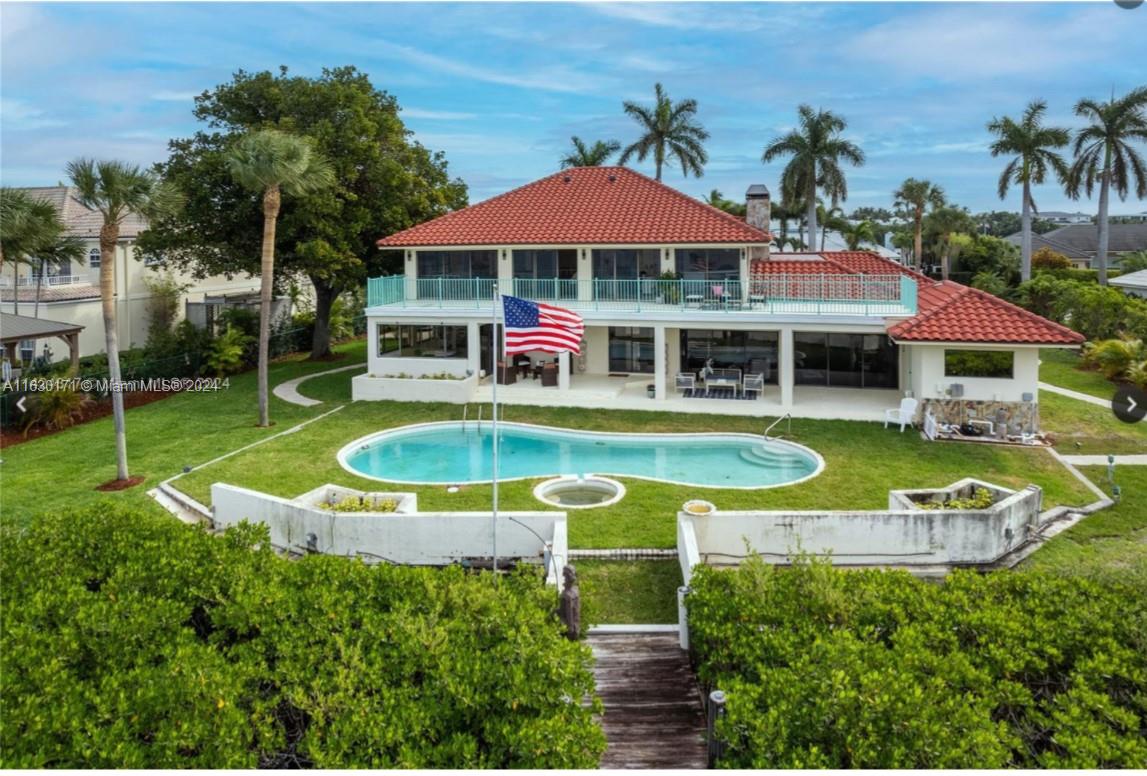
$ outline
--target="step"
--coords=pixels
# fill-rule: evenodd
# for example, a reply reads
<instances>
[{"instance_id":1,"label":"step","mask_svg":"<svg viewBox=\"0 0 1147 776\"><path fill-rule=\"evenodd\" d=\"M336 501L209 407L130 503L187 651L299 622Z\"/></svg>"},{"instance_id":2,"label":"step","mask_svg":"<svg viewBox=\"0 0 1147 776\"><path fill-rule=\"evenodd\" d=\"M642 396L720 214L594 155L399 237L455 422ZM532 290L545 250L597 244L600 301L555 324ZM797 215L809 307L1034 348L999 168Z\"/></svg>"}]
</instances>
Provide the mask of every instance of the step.
<instances>
[{"instance_id":1,"label":"step","mask_svg":"<svg viewBox=\"0 0 1147 776\"><path fill-rule=\"evenodd\" d=\"M707 763L704 714L698 689L685 651L679 648L677 633L591 633L587 641L595 656L594 670L597 692L604 706L601 724L607 739L607 751L599 766L603 768L705 768Z\"/></svg>"},{"instance_id":2,"label":"step","mask_svg":"<svg viewBox=\"0 0 1147 776\"><path fill-rule=\"evenodd\" d=\"M740 457L747 462L757 464L769 466L785 466L793 463L793 457L782 453L778 453L758 448L748 448L740 451Z\"/></svg>"}]
</instances>

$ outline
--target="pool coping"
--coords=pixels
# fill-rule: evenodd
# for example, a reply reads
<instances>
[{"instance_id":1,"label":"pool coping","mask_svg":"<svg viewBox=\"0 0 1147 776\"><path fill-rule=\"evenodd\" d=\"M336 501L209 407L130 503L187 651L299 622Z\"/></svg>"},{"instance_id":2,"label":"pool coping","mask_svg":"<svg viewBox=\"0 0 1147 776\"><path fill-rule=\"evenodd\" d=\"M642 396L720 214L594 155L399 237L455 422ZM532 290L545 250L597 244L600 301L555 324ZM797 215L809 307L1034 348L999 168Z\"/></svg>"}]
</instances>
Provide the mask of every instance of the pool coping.
<instances>
[{"instance_id":1,"label":"pool coping","mask_svg":"<svg viewBox=\"0 0 1147 776\"><path fill-rule=\"evenodd\" d=\"M640 480L710 490L742 490L749 491L764 490L801 484L820 475L826 467L825 459L816 451L804 445L787 440L740 432L696 432L674 433L612 432L582 430L534 424L500 421L498 426L542 430L582 436L615 437L620 436L652 440L669 437L673 438L722 439L737 438L788 446L812 457L816 464L814 471L805 476L788 482L754 486L708 485L630 474L607 472L586 472L581 475ZM347 461L348 456L380 438L425 429L448 427L465 428L464 421L435 421L394 427L363 436L343 446L336 455L339 464L347 472L361 478L381 482L412 486L489 485L493 480L441 481L413 481L384 478L366 474L350 466ZM556 472L522 477L499 477L497 482L513 482L555 478L569 475L569 473Z\"/></svg>"}]
</instances>

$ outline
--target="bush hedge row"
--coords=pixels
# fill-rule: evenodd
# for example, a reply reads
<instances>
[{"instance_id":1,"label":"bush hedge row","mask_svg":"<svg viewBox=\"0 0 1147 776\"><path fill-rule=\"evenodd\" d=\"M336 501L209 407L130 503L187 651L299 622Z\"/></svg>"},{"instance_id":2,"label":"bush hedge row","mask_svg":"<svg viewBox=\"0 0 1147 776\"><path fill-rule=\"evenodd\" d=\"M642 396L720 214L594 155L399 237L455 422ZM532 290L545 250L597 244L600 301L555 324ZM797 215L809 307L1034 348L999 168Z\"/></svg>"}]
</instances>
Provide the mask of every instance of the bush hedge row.
<instances>
[{"instance_id":1,"label":"bush hedge row","mask_svg":"<svg viewBox=\"0 0 1147 776\"><path fill-rule=\"evenodd\" d=\"M957 570L941 584L918 580L904 572L834 570L820 561L779 571L755 558L736 571L700 568L693 578L688 604L691 639L702 683L727 693L727 712L717 729L727 748L720 765L738 768L994 768L1011 767L1086 768L1147 766L1147 569L1104 583L1082 578L1010 572L985 575Z\"/></svg>"},{"instance_id":2,"label":"bush hedge row","mask_svg":"<svg viewBox=\"0 0 1147 776\"><path fill-rule=\"evenodd\" d=\"M594 720L592 658L586 646L564 640L554 612L556 598L530 570L502 578L448 569L394 567L320 555L287 562L268 549L266 530L244 525L219 538L150 513L106 505L42 518L21 531L6 528L0 570L4 593L0 649L3 665L0 698L0 764L4 767L406 767L594 767L605 745Z\"/></svg>"}]
</instances>

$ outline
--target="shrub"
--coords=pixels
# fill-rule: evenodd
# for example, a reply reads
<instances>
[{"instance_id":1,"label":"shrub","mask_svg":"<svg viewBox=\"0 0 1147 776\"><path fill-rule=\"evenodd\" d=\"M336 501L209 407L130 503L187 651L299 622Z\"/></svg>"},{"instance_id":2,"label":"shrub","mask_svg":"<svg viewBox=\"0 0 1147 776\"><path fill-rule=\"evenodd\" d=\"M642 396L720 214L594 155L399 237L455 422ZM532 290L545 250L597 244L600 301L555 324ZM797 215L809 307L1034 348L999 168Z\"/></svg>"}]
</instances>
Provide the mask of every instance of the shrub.
<instances>
[{"instance_id":1,"label":"shrub","mask_svg":"<svg viewBox=\"0 0 1147 776\"><path fill-rule=\"evenodd\" d=\"M1104 340L1088 344L1083 351L1083 359L1086 364L1099 369L1108 380L1126 379L1129 371L1137 364L1147 360L1147 347L1141 339L1126 337Z\"/></svg>"},{"instance_id":2,"label":"shrub","mask_svg":"<svg viewBox=\"0 0 1147 776\"><path fill-rule=\"evenodd\" d=\"M1031 265L1033 269L1068 269L1072 267L1071 261L1064 255L1046 246L1044 246L1033 252L1031 258Z\"/></svg>"},{"instance_id":3,"label":"shrub","mask_svg":"<svg viewBox=\"0 0 1147 776\"><path fill-rule=\"evenodd\" d=\"M303 765L330 768L595 767L605 738L591 719L601 703L582 704L593 688L590 650L561 636L552 589L545 589L534 569L493 581L491 575L447 569L399 567L317 555L291 563L272 554L266 529L243 525L218 538L160 515L106 504L94 508L43 516L21 531L7 529L0 566L5 602L0 638L4 680L0 692L0 767L205 768Z\"/></svg>"},{"instance_id":4,"label":"shrub","mask_svg":"<svg viewBox=\"0 0 1147 776\"><path fill-rule=\"evenodd\" d=\"M383 499L375 501L364 496L347 496L336 502L327 502L323 506L331 511L348 513L369 512L382 512L387 513L397 511L397 502L392 499Z\"/></svg>"},{"instance_id":5,"label":"shrub","mask_svg":"<svg viewBox=\"0 0 1147 776\"><path fill-rule=\"evenodd\" d=\"M992 506L994 500L990 491L983 487L975 489L973 496L966 498L957 498L946 501L928 501L915 503L916 509L929 510L938 510L942 509L953 510L982 510Z\"/></svg>"},{"instance_id":6,"label":"shrub","mask_svg":"<svg viewBox=\"0 0 1147 776\"><path fill-rule=\"evenodd\" d=\"M1143 767L1147 753L1147 573L1102 581L1032 572L952 572L942 585L919 580L902 571L837 571L824 561L778 570L753 557L737 570L697 569L687 601L691 639L703 684L726 691L727 712L716 728L727 747L720 765L733 768L848 767L911 768L1053 768Z\"/></svg>"},{"instance_id":7,"label":"shrub","mask_svg":"<svg viewBox=\"0 0 1147 776\"><path fill-rule=\"evenodd\" d=\"M207 365L217 378L237 372L245 366L245 354L252 338L238 329L229 325L225 332L215 339L208 354Z\"/></svg>"},{"instance_id":8,"label":"shrub","mask_svg":"<svg viewBox=\"0 0 1147 776\"><path fill-rule=\"evenodd\" d=\"M61 430L72 426L82 418L83 410L91 404L92 400L84 393L61 387L32 394L25 429L25 434L37 426L52 430Z\"/></svg>"}]
</instances>

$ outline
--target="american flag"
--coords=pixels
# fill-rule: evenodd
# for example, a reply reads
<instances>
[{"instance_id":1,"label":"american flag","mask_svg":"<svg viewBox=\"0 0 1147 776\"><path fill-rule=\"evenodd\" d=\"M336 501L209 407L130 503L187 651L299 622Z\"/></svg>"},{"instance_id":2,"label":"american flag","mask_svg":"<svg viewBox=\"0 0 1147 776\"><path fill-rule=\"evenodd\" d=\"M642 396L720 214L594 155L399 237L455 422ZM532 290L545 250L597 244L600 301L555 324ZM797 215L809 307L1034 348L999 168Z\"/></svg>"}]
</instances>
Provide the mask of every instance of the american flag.
<instances>
[{"instance_id":1,"label":"american flag","mask_svg":"<svg viewBox=\"0 0 1147 776\"><path fill-rule=\"evenodd\" d=\"M510 355L535 350L556 353L567 351L580 354L580 342L584 333L583 318L569 310L512 296L502 296L505 322L505 354Z\"/></svg>"}]
</instances>

